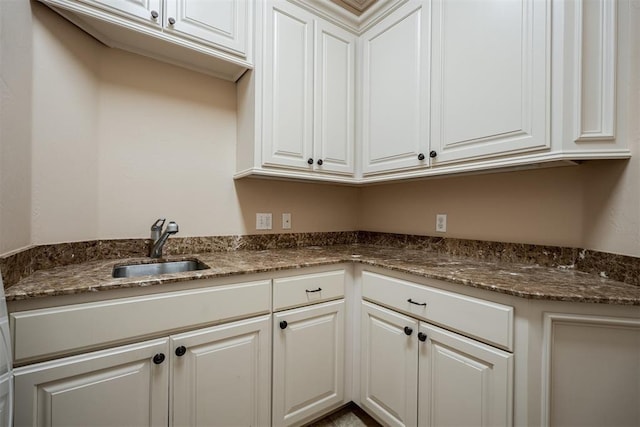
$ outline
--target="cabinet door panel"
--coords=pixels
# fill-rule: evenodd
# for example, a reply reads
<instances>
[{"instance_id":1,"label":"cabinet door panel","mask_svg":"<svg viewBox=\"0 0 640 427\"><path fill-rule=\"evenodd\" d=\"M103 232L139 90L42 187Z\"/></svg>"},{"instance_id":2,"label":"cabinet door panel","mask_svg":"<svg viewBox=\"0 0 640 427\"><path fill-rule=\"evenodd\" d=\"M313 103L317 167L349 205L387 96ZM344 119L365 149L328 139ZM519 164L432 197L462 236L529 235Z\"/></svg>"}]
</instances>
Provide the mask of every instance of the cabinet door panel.
<instances>
[{"instance_id":1,"label":"cabinet door panel","mask_svg":"<svg viewBox=\"0 0 640 427\"><path fill-rule=\"evenodd\" d=\"M316 20L316 65L315 112L314 159L322 161L322 165L315 168L323 171L352 174L353 170L354 133L355 55L356 36L322 20Z\"/></svg>"},{"instance_id":2,"label":"cabinet door panel","mask_svg":"<svg viewBox=\"0 0 640 427\"><path fill-rule=\"evenodd\" d=\"M249 22L250 2L243 0L217 0L213 1L191 0L166 0L166 13L164 25L167 30L229 51L240 56L246 56L248 46L247 27ZM173 26L168 22L169 18L175 19Z\"/></svg>"},{"instance_id":3,"label":"cabinet door panel","mask_svg":"<svg viewBox=\"0 0 640 427\"><path fill-rule=\"evenodd\" d=\"M265 93L263 161L265 165L283 166L304 169L312 169L311 165L307 164L307 160L312 157L313 83L313 15L283 1L273 3L268 15L266 32L268 39L265 57Z\"/></svg>"},{"instance_id":4,"label":"cabinet door panel","mask_svg":"<svg viewBox=\"0 0 640 427\"><path fill-rule=\"evenodd\" d=\"M344 397L344 301L342 300L278 313L274 315L273 382L273 426L290 425L302 422L325 410L343 403ZM287 323L285 328L280 327L283 321Z\"/></svg>"},{"instance_id":5,"label":"cabinet door panel","mask_svg":"<svg viewBox=\"0 0 640 427\"><path fill-rule=\"evenodd\" d=\"M159 27L161 22L160 19L154 21L151 15L151 11L162 12L161 7L161 0L80 0L80 2L90 4L130 18L134 18L138 21Z\"/></svg>"},{"instance_id":6,"label":"cabinet door panel","mask_svg":"<svg viewBox=\"0 0 640 427\"><path fill-rule=\"evenodd\" d=\"M549 53L547 31L547 5L545 1L522 0L513 1L489 0L481 2L466 0L452 2L435 0L433 4L433 67L431 101L432 122L431 127L431 147L439 153L434 160L435 164L470 158L537 149L548 147L547 126L548 104L550 89L547 70Z\"/></svg>"},{"instance_id":7,"label":"cabinet door panel","mask_svg":"<svg viewBox=\"0 0 640 427\"><path fill-rule=\"evenodd\" d=\"M173 358L172 371L173 390L172 399L172 425L179 426L256 426L269 424L270 382L269 332L270 326L270 316L263 316L258 318L227 324L174 336L170 339ZM186 352L180 357L176 351L181 346L185 347Z\"/></svg>"},{"instance_id":8,"label":"cabinet door panel","mask_svg":"<svg viewBox=\"0 0 640 427\"><path fill-rule=\"evenodd\" d=\"M416 425L418 390L417 382L418 372L417 353L418 349L416 336L419 323L416 320L363 301L362 305L361 334L361 404L388 425L397 426ZM411 336L405 333L404 327L412 328Z\"/></svg>"},{"instance_id":9,"label":"cabinet door panel","mask_svg":"<svg viewBox=\"0 0 640 427\"><path fill-rule=\"evenodd\" d=\"M426 324L421 324L420 332L427 335L427 340L420 343L419 360L420 381L419 386L419 426L471 425L476 426L508 426L512 424L512 361L513 355L448 331Z\"/></svg>"},{"instance_id":10,"label":"cabinet door panel","mask_svg":"<svg viewBox=\"0 0 640 427\"><path fill-rule=\"evenodd\" d=\"M543 426L636 426L640 425L640 319L557 313L545 313L545 340L543 390Z\"/></svg>"},{"instance_id":11,"label":"cabinet door panel","mask_svg":"<svg viewBox=\"0 0 640 427\"><path fill-rule=\"evenodd\" d=\"M168 340L163 339L106 350L28 366L15 370L15 387L16 397L15 426L116 426L121 425L154 426L167 424L168 380ZM152 358L156 353L163 353L166 359L160 364L153 363Z\"/></svg>"},{"instance_id":12,"label":"cabinet door panel","mask_svg":"<svg viewBox=\"0 0 640 427\"><path fill-rule=\"evenodd\" d=\"M363 174L426 165L425 161L418 161L418 155L425 152L428 145L428 106L427 102L429 77L428 54L428 9L419 1L412 1L407 4L362 36L362 130Z\"/></svg>"}]
</instances>

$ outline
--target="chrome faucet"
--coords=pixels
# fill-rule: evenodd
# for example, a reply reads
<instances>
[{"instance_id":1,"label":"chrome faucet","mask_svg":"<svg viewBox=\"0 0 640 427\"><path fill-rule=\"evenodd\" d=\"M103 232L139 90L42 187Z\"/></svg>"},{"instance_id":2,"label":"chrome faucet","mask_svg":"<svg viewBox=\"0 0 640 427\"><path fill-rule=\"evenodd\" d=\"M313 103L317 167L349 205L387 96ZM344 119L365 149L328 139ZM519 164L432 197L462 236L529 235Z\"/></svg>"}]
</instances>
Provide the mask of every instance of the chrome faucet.
<instances>
[{"instance_id":1,"label":"chrome faucet","mask_svg":"<svg viewBox=\"0 0 640 427\"><path fill-rule=\"evenodd\" d=\"M179 231L178 224L173 221L169 222L164 232L162 232L163 226L166 220L167 219L162 218L157 220L151 227L150 246L150 252L149 256L152 258L162 258L162 251L163 247L170 235L175 234Z\"/></svg>"}]
</instances>

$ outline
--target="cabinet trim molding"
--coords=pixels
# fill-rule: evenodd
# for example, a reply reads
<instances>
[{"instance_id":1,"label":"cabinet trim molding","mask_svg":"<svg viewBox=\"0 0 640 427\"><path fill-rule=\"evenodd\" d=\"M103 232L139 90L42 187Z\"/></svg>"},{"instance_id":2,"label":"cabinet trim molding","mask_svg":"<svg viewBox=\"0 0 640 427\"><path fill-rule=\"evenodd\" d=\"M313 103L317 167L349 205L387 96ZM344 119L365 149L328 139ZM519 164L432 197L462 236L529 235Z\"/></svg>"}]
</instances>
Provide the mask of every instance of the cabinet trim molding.
<instances>
[{"instance_id":1,"label":"cabinet trim molding","mask_svg":"<svg viewBox=\"0 0 640 427\"><path fill-rule=\"evenodd\" d=\"M592 140L615 140L616 85L617 27L617 1L581 2L575 2L576 11L575 18L575 36L576 47L575 52L574 87L574 121L575 125L574 138L576 142L584 142ZM595 62L598 66L594 67L594 61L588 62L585 53L587 48L598 58ZM594 25L585 25L589 18L597 20L599 25L594 29ZM591 102L584 103L585 98L590 98ZM586 74L586 68L590 70L592 75ZM585 115L591 116L591 120L587 119Z\"/></svg>"}]
</instances>

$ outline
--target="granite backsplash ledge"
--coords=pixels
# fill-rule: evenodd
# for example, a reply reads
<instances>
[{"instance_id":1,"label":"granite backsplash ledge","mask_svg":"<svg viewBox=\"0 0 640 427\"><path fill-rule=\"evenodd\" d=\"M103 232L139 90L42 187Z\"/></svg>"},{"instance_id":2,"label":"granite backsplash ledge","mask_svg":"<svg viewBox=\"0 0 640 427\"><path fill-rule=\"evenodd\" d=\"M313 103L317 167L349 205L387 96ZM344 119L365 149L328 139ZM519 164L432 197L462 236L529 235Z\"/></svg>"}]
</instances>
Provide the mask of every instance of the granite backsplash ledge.
<instances>
[{"instance_id":1,"label":"granite backsplash ledge","mask_svg":"<svg viewBox=\"0 0 640 427\"><path fill-rule=\"evenodd\" d=\"M586 272L630 284L640 286L640 258L575 248L470 240L428 236L359 231L337 232L268 234L235 236L173 237L168 240L164 251L165 255L176 255L244 250L288 249L314 246L350 245L358 244L421 250L447 255L465 257L488 261L510 262ZM0 266L6 288L37 271L101 259L105 260L147 256L149 239L118 239L77 242L37 246L0 258Z\"/></svg>"}]
</instances>

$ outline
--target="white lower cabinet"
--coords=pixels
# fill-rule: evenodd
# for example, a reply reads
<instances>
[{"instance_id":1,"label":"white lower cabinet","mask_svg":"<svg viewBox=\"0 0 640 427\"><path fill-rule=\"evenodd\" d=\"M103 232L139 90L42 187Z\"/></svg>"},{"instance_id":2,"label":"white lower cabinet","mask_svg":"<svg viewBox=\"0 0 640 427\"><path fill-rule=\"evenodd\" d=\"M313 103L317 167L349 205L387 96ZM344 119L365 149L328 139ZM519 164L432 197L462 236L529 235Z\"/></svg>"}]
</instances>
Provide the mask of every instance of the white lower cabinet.
<instances>
[{"instance_id":1,"label":"white lower cabinet","mask_svg":"<svg viewBox=\"0 0 640 427\"><path fill-rule=\"evenodd\" d=\"M419 385L418 426L512 426L512 387L513 355L501 350L437 327L422 322L418 333L419 349Z\"/></svg>"},{"instance_id":2,"label":"white lower cabinet","mask_svg":"<svg viewBox=\"0 0 640 427\"><path fill-rule=\"evenodd\" d=\"M344 299L281 312L274 314L273 323L274 336L273 343L273 426L299 425L314 418L323 413L344 403L344 328L345 306Z\"/></svg>"},{"instance_id":3,"label":"white lower cabinet","mask_svg":"<svg viewBox=\"0 0 640 427\"><path fill-rule=\"evenodd\" d=\"M172 413L170 426L262 426L269 425L270 413L270 315L256 318L172 336L170 344L172 357L171 370L172 385L171 390L171 403Z\"/></svg>"},{"instance_id":4,"label":"white lower cabinet","mask_svg":"<svg viewBox=\"0 0 640 427\"><path fill-rule=\"evenodd\" d=\"M18 368L15 373L16 407L15 426L167 426L260 426L269 424L270 380L270 316L266 315L151 341L85 354Z\"/></svg>"},{"instance_id":5,"label":"white lower cabinet","mask_svg":"<svg viewBox=\"0 0 640 427\"><path fill-rule=\"evenodd\" d=\"M156 426L167 425L168 417L167 407L169 384L168 352L169 340L164 338L61 359L20 368L15 370L15 426L58 426L62 427L79 426Z\"/></svg>"},{"instance_id":6,"label":"white lower cabinet","mask_svg":"<svg viewBox=\"0 0 640 427\"><path fill-rule=\"evenodd\" d=\"M273 317L273 426L299 425L315 417L344 403L344 322L345 304L344 299L275 313Z\"/></svg>"},{"instance_id":7,"label":"white lower cabinet","mask_svg":"<svg viewBox=\"0 0 640 427\"><path fill-rule=\"evenodd\" d=\"M362 307L361 337L361 403L365 409L389 426L415 425L417 420L418 378L418 343L415 338L418 327L418 321L409 317L364 301Z\"/></svg>"},{"instance_id":8,"label":"white lower cabinet","mask_svg":"<svg viewBox=\"0 0 640 427\"><path fill-rule=\"evenodd\" d=\"M361 403L365 409L386 425L393 426L443 426L447 425L484 426L507 426L512 424L512 365L513 355L504 351L365 301L362 305L361 342Z\"/></svg>"}]
</instances>

